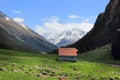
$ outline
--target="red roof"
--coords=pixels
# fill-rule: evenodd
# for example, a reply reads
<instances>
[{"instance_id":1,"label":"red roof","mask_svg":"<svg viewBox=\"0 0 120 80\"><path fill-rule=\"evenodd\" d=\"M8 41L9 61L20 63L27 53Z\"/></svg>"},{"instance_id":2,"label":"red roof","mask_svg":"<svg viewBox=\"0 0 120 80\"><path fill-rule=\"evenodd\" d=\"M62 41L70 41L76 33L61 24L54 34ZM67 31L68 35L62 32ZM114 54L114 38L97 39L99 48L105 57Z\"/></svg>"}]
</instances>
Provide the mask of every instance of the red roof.
<instances>
[{"instance_id":1,"label":"red roof","mask_svg":"<svg viewBox=\"0 0 120 80\"><path fill-rule=\"evenodd\" d=\"M59 56L77 56L77 51L79 51L75 49L77 48L59 48Z\"/></svg>"}]
</instances>

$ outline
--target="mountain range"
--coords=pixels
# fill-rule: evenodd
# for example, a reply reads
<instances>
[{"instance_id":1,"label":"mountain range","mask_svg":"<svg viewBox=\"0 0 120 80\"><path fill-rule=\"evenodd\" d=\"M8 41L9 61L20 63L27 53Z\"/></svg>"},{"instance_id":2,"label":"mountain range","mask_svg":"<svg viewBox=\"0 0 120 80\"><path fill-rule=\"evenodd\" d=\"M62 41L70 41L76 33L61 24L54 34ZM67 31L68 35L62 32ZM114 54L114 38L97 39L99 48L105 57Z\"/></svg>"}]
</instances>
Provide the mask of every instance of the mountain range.
<instances>
[{"instance_id":1,"label":"mountain range","mask_svg":"<svg viewBox=\"0 0 120 80\"><path fill-rule=\"evenodd\" d=\"M89 51L100 47L110 43L111 45L112 43L112 52L114 59L119 59L120 61L120 32L118 32L118 29L120 29L120 0L110 0L110 1L105 10L105 12L99 14L99 15L92 30L86 34L83 38L79 40L75 43L68 46L66 47L76 47L79 51L80 53Z\"/></svg>"},{"instance_id":2,"label":"mountain range","mask_svg":"<svg viewBox=\"0 0 120 80\"><path fill-rule=\"evenodd\" d=\"M35 52L39 53L40 52L49 52L57 48L58 47L50 43L43 37L32 30L25 25L16 23L13 19L9 18L7 15L2 12L0 12L0 48L5 49L16 50L20 51Z\"/></svg>"},{"instance_id":3,"label":"mountain range","mask_svg":"<svg viewBox=\"0 0 120 80\"><path fill-rule=\"evenodd\" d=\"M67 30L66 30L58 34L52 35L54 36L47 37L47 40L56 45L59 47L69 45L76 42L78 40L84 36L87 32L84 31L80 29L74 28L73 29Z\"/></svg>"},{"instance_id":4,"label":"mountain range","mask_svg":"<svg viewBox=\"0 0 120 80\"><path fill-rule=\"evenodd\" d=\"M26 26L25 25L16 23L16 22L4 14L5 13L0 12L0 48L5 49L9 49L22 51L35 52L50 52L58 47L62 46L67 47L72 47L77 48L79 53L87 52L106 45L108 44L112 44L111 51L114 58L114 59L119 60L120 60L120 22L120 0L110 0L109 4L106 7L105 12L99 14L92 30L87 33L81 30L68 30L63 32L58 35L55 35L47 40L43 37L32 30ZM55 45L51 44L54 43ZM86 36L83 36L84 35ZM48 42L49 41L51 42ZM70 45L67 45L68 44ZM55 46L56 45L58 46Z\"/></svg>"}]
</instances>

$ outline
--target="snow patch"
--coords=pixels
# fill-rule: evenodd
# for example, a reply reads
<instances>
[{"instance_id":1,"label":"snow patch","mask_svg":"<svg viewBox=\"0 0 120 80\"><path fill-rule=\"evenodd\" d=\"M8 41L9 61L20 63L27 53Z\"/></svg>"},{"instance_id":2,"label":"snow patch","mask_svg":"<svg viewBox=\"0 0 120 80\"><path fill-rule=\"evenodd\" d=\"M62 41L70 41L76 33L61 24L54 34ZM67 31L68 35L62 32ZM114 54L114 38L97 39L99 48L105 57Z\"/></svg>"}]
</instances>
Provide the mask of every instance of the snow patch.
<instances>
[{"instance_id":1,"label":"snow patch","mask_svg":"<svg viewBox=\"0 0 120 80\"><path fill-rule=\"evenodd\" d=\"M21 37L16 36L16 38L22 42L23 42L25 41L20 38Z\"/></svg>"},{"instance_id":2,"label":"snow patch","mask_svg":"<svg viewBox=\"0 0 120 80\"><path fill-rule=\"evenodd\" d=\"M10 21L12 20L8 17L4 18L9 21Z\"/></svg>"},{"instance_id":3,"label":"snow patch","mask_svg":"<svg viewBox=\"0 0 120 80\"><path fill-rule=\"evenodd\" d=\"M19 23L21 26L27 30L28 30L28 29L24 24L20 23Z\"/></svg>"}]
</instances>

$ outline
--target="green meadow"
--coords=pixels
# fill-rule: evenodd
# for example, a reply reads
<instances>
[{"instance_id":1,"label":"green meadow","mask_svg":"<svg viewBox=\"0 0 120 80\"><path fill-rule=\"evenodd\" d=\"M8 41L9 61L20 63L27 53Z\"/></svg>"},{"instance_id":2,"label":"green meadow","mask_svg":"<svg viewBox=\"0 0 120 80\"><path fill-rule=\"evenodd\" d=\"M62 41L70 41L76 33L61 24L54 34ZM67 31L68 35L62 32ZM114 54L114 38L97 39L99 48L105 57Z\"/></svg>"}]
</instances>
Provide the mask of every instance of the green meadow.
<instances>
[{"instance_id":1,"label":"green meadow","mask_svg":"<svg viewBox=\"0 0 120 80\"><path fill-rule=\"evenodd\" d=\"M112 60L112 58L109 53L110 53L110 45L108 45L104 47L103 48L97 49L93 51L87 52L83 54L78 55L78 60L79 61L75 62L57 61L58 55L54 54L38 54L21 52L6 50L0 50L0 80L120 80L120 69L119 65L120 61L116 61ZM106 58L105 55L108 55ZM116 65L113 65L114 64Z\"/></svg>"}]
</instances>

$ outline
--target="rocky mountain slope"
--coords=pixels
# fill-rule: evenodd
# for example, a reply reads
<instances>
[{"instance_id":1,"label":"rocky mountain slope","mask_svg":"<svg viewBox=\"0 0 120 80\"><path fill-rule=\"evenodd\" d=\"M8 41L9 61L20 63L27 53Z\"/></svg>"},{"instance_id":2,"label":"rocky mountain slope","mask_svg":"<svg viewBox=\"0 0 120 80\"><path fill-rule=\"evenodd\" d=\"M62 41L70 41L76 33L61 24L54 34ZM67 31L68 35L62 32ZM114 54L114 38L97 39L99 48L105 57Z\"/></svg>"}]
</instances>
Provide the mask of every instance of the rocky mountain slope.
<instances>
[{"instance_id":1,"label":"rocky mountain slope","mask_svg":"<svg viewBox=\"0 0 120 80\"><path fill-rule=\"evenodd\" d=\"M113 37L112 44L112 54L114 58L114 59L119 60L120 60L120 31L116 31L116 32Z\"/></svg>"},{"instance_id":2,"label":"rocky mountain slope","mask_svg":"<svg viewBox=\"0 0 120 80\"><path fill-rule=\"evenodd\" d=\"M0 12L0 48L5 49L9 49L22 51L33 52L48 52L53 50L58 47L56 47L56 46L48 42L46 39L35 32L27 27L28 26L22 25L21 25L17 23L7 16L2 12Z\"/></svg>"},{"instance_id":3,"label":"rocky mountain slope","mask_svg":"<svg viewBox=\"0 0 120 80\"><path fill-rule=\"evenodd\" d=\"M89 51L94 49L105 45L109 43L113 43L111 42L114 41L114 36L116 35L117 31L118 28L119 30L120 26L120 0L110 0L110 1L105 10L106 11L100 14L99 15L97 19L93 29L85 36L74 44L67 46L70 47L75 47L80 50L78 51L80 52L84 52ZM120 58L120 53L119 55L119 60ZM115 44L116 46L119 44ZM113 54L114 56L114 53Z\"/></svg>"},{"instance_id":4,"label":"rocky mountain slope","mask_svg":"<svg viewBox=\"0 0 120 80\"><path fill-rule=\"evenodd\" d=\"M74 29L64 31L59 34L54 36L53 38L53 36L48 38L48 42L49 41L54 44L58 46L59 47L69 45L76 42L78 40L84 36L87 32L84 31L80 29L75 28L77 29L74 28Z\"/></svg>"}]
</instances>

